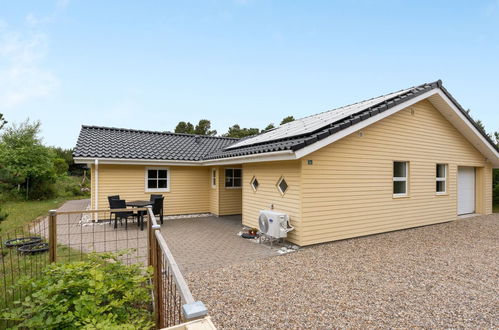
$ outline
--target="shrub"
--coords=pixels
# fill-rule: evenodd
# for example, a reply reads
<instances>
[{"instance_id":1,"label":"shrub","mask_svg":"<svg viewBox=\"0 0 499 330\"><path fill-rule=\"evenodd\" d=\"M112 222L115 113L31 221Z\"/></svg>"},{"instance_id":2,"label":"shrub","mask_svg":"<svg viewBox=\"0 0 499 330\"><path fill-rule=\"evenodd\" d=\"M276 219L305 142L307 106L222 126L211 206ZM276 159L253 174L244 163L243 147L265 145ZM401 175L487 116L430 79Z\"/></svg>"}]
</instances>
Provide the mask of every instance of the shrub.
<instances>
[{"instance_id":1,"label":"shrub","mask_svg":"<svg viewBox=\"0 0 499 330\"><path fill-rule=\"evenodd\" d=\"M149 308L151 301L150 289L148 282L150 275L150 271L146 272L137 265L124 265L119 259L120 254L103 253L105 254L90 254L86 261L63 264L52 264L47 266L38 278L22 278L17 286L32 293L23 300L14 303L14 307L4 310L2 314L2 319L19 322L16 328L44 329L72 329L76 328L97 329L149 329L153 327L152 316Z\"/></svg>"}]
</instances>

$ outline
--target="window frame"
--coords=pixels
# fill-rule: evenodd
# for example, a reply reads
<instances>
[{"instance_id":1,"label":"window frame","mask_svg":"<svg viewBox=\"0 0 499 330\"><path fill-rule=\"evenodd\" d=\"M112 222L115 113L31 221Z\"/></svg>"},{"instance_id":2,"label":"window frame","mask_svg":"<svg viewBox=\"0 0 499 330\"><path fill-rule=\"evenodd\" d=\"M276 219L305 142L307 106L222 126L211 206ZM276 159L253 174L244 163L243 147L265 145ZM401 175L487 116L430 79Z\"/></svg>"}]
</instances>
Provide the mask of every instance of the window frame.
<instances>
[{"instance_id":1,"label":"window frame","mask_svg":"<svg viewBox=\"0 0 499 330\"><path fill-rule=\"evenodd\" d=\"M171 183L170 178L170 168L168 167L145 167L145 192L170 192ZM165 170L167 171L166 182L167 187L165 188L149 188L148 185L149 180L148 174L149 170L154 170L158 171L161 170Z\"/></svg>"},{"instance_id":2,"label":"window frame","mask_svg":"<svg viewBox=\"0 0 499 330\"><path fill-rule=\"evenodd\" d=\"M401 161L397 160L392 162L392 194L394 198L398 198L409 197L409 170L410 162L408 161ZM395 163L404 163L406 164L405 169L405 177L397 177L393 176L395 175L394 171ZM395 193L394 190L394 186L393 182L405 182L405 193Z\"/></svg>"},{"instance_id":3,"label":"window frame","mask_svg":"<svg viewBox=\"0 0 499 330\"><path fill-rule=\"evenodd\" d=\"M242 168L236 168L226 167L228 168L224 168L224 185L225 189L242 189L242 176L243 178L242 172ZM232 170L233 172L232 179L233 185L231 186L227 186L227 170ZM239 170L241 171L241 175L238 177L234 176L234 170ZM235 186L234 184L235 178L239 178L240 180L240 184L239 186Z\"/></svg>"},{"instance_id":4,"label":"window frame","mask_svg":"<svg viewBox=\"0 0 499 330\"><path fill-rule=\"evenodd\" d=\"M435 184L435 191L436 195L446 195L447 193L447 188L448 168L448 164L444 163L437 163L435 169L435 177L436 183L439 182L444 182L444 191L437 191L437 184ZM437 176L438 168L439 165L442 165L444 168L444 177L439 177Z\"/></svg>"},{"instance_id":5,"label":"window frame","mask_svg":"<svg viewBox=\"0 0 499 330\"><path fill-rule=\"evenodd\" d=\"M258 188L260 185L260 184L257 178L255 177L257 176L253 176L251 180L250 181L250 185L253 191L253 192L257 192ZM258 184L257 187L254 187L254 184L255 180Z\"/></svg>"},{"instance_id":6,"label":"window frame","mask_svg":"<svg viewBox=\"0 0 499 330\"><path fill-rule=\"evenodd\" d=\"M284 176L281 176L278 180L276 184L276 186L281 195L282 196L283 196L289 191L290 187L289 183L286 181ZM281 190L280 183L284 180L287 186L286 192L285 190L284 192Z\"/></svg>"},{"instance_id":7,"label":"window frame","mask_svg":"<svg viewBox=\"0 0 499 330\"><path fill-rule=\"evenodd\" d=\"M211 187L212 189L216 189L217 185L217 170L216 168L212 168L211 171L211 178L210 176Z\"/></svg>"}]
</instances>

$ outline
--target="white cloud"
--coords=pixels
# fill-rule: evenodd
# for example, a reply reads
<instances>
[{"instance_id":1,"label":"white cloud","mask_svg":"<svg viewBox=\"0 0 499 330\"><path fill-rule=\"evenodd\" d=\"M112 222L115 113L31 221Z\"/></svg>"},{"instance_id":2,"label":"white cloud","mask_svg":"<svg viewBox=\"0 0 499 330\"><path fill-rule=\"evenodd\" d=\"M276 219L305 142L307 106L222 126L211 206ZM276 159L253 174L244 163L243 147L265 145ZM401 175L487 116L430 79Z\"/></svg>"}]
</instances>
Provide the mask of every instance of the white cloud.
<instances>
[{"instance_id":1,"label":"white cloud","mask_svg":"<svg viewBox=\"0 0 499 330\"><path fill-rule=\"evenodd\" d=\"M41 65L41 62L48 52L48 43L47 36L42 33L37 33L31 32L23 34L17 31L12 31L5 22L0 21L0 109L5 108L10 108L18 106L32 100L49 97L58 89L59 84L59 80L52 72Z\"/></svg>"}]
</instances>

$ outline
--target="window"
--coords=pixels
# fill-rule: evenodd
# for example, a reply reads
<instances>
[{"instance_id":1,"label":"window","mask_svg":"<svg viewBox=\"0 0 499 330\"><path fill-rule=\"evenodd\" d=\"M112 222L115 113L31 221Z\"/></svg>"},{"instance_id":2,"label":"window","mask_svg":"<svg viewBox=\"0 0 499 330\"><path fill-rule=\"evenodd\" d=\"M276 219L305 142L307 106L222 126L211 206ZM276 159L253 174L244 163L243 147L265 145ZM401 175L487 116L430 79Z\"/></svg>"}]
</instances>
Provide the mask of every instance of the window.
<instances>
[{"instance_id":1,"label":"window","mask_svg":"<svg viewBox=\"0 0 499 330\"><path fill-rule=\"evenodd\" d=\"M288 189L288 185L284 177L282 177L278 180L277 187L278 189L282 195L284 195Z\"/></svg>"},{"instance_id":2,"label":"window","mask_svg":"<svg viewBox=\"0 0 499 330\"><path fill-rule=\"evenodd\" d=\"M169 172L168 168L146 168L146 192L169 192Z\"/></svg>"},{"instance_id":3,"label":"window","mask_svg":"<svg viewBox=\"0 0 499 330\"><path fill-rule=\"evenodd\" d=\"M211 180L211 184L212 188L216 188L217 179L217 175L216 175L217 170L216 169L212 169Z\"/></svg>"},{"instance_id":4,"label":"window","mask_svg":"<svg viewBox=\"0 0 499 330\"><path fill-rule=\"evenodd\" d=\"M439 194L444 194L446 193L446 189L447 169L447 164L436 164L436 193Z\"/></svg>"},{"instance_id":5,"label":"window","mask_svg":"<svg viewBox=\"0 0 499 330\"><path fill-rule=\"evenodd\" d=\"M408 169L409 163L405 162L395 161L393 164L393 195L396 197L407 196L408 186Z\"/></svg>"},{"instance_id":6,"label":"window","mask_svg":"<svg viewBox=\"0 0 499 330\"><path fill-rule=\"evenodd\" d=\"M253 178L250 183L251 186L253 190L254 191L256 192L258 188L259 184L259 183L256 177L253 177Z\"/></svg>"},{"instance_id":7,"label":"window","mask_svg":"<svg viewBox=\"0 0 499 330\"><path fill-rule=\"evenodd\" d=\"M228 188L240 188L241 186L241 181L242 171L243 170L234 168L235 169L225 169L225 187Z\"/></svg>"}]
</instances>

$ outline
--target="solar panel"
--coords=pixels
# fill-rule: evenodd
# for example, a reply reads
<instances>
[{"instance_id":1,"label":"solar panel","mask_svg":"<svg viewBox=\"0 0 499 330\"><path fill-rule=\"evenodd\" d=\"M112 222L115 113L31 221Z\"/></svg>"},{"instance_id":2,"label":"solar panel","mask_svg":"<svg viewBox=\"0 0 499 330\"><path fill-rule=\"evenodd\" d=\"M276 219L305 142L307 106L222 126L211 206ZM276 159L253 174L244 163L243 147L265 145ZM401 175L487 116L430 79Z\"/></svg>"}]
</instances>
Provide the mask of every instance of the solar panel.
<instances>
[{"instance_id":1,"label":"solar panel","mask_svg":"<svg viewBox=\"0 0 499 330\"><path fill-rule=\"evenodd\" d=\"M412 88L407 89L374 98L353 104L306 117L294 121L280 126L274 129L269 131L244 140L224 148L227 150L250 145L293 137L313 132L356 113L360 112L370 107L407 92L411 90Z\"/></svg>"}]
</instances>

